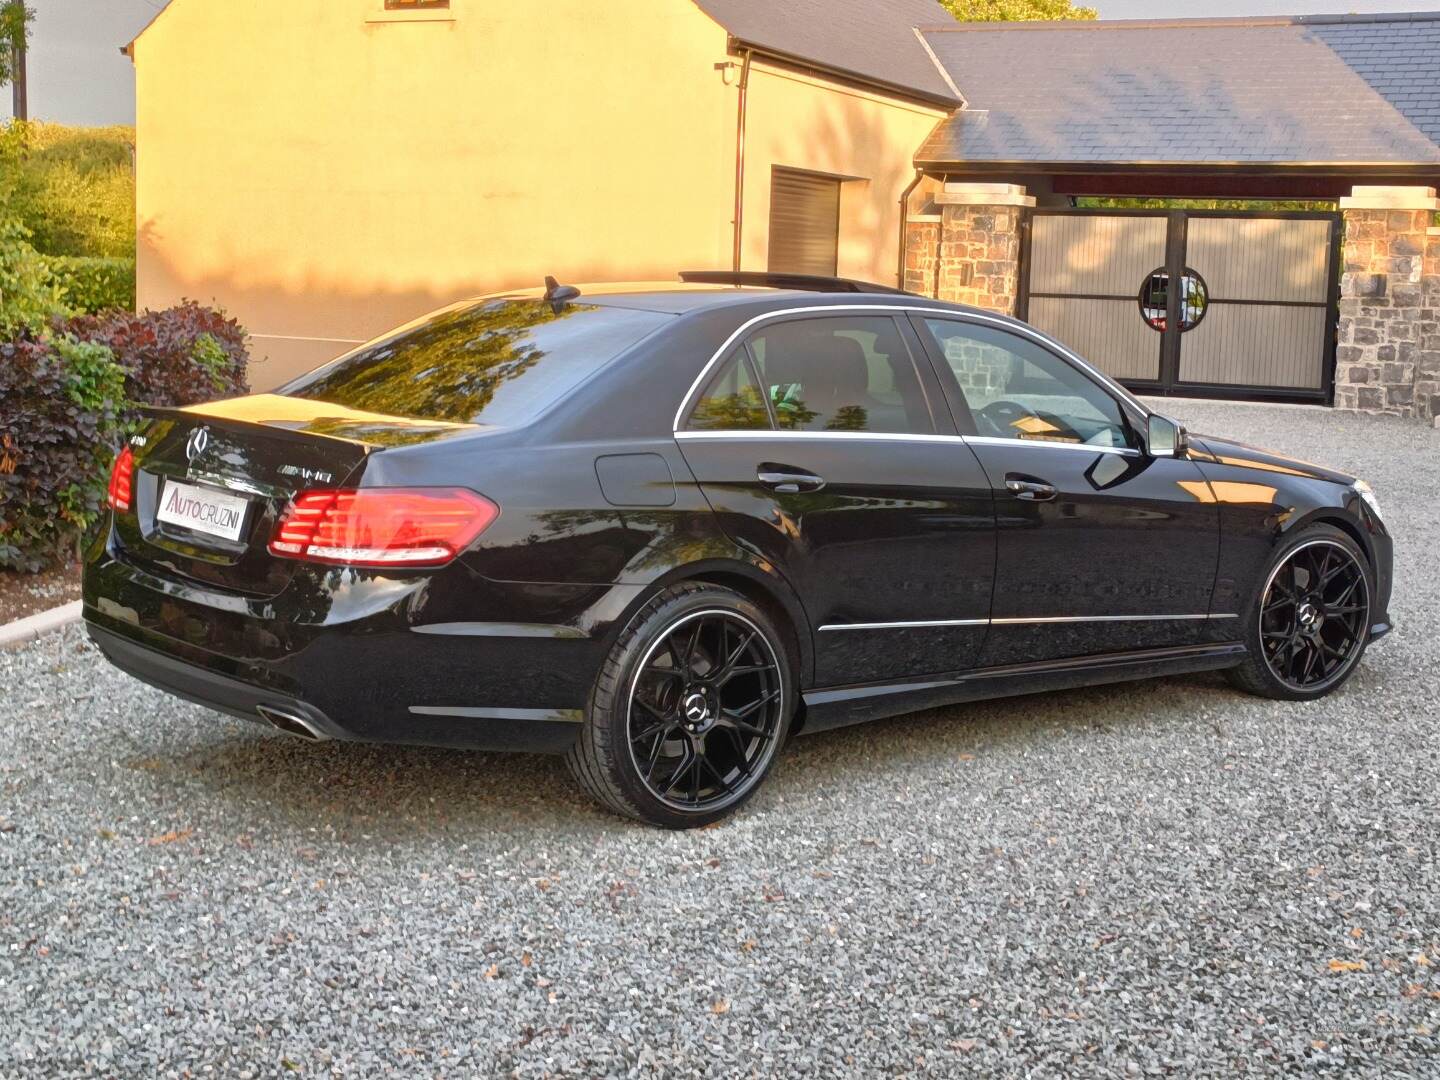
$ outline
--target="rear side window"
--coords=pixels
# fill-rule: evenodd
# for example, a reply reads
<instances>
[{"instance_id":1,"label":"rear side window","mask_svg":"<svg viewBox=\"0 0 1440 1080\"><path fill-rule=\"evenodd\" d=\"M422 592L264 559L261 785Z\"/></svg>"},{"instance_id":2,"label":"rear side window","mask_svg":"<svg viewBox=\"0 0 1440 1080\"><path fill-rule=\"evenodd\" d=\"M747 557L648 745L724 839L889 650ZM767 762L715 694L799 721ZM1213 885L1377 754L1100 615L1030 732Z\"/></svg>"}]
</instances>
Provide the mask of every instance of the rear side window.
<instances>
[{"instance_id":1,"label":"rear side window","mask_svg":"<svg viewBox=\"0 0 1440 1080\"><path fill-rule=\"evenodd\" d=\"M768 430L770 422L761 390L743 347L735 348L721 365L696 404L686 425L688 430Z\"/></svg>"},{"instance_id":2,"label":"rear side window","mask_svg":"<svg viewBox=\"0 0 1440 1080\"><path fill-rule=\"evenodd\" d=\"M557 312L548 304L534 299L487 301L444 311L427 321L369 345L300 378L285 388L287 394L379 413L465 423L510 426L526 423L634 344L670 320L670 315L572 302Z\"/></svg>"},{"instance_id":3,"label":"rear side window","mask_svg":"<svg viewBox=\"0 0 1440 1080\"><path fill-rule=\"evenodd\" d=\"M786 321L766 326L748 341L750 353L779 428L794 430L930 434L935 429L912 357L892 319L885 317L845 316Z\"/></svg>"}]
</instances>

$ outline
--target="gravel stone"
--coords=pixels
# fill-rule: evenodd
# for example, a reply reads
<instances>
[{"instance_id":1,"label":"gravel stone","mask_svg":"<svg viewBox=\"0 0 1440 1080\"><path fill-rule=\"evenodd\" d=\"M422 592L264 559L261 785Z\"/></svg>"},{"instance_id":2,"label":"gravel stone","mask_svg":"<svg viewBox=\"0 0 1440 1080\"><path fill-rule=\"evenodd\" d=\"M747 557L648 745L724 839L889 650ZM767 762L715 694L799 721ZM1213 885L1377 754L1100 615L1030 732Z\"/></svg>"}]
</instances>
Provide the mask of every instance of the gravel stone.
<instances>
[{"instance_id":1,"label":"gravel stone","mask_svg":"<svg viewBox=\"0 0 1440 1080\"><path fill-rule=\"evenodd\" d=\"M301 1075L726 1076L738 1075L1223 1076L1281 1073L1399 1078L1440 1073L1440 764L1434 731L1440 696L1440 459L1433 431L1404 421L1303 409L1172 402L1160 406L1192 424L1354 471L1373 483L1397 540L1396 633L1373 649L1347 689L1316 705L1245 698L1211 674L949 708L796 740L748 808L720 826L681 835L656 831L606 815L578 794L559 759L299 742L174 699L119 674L72 628L0 659L0 1076L264 1077Z\"/></svg>"}]
</instances>

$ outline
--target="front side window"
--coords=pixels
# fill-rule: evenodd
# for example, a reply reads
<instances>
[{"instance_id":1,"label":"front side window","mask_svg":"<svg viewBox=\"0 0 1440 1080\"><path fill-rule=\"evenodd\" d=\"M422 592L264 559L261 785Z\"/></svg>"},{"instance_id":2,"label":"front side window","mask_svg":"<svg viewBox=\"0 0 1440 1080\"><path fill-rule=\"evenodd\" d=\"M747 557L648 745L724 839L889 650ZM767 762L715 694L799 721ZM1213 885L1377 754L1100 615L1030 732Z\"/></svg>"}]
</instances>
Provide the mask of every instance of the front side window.
<instances>
[{"instance_id":1,"label":"front side window","mask_svg":"<svg viewBox=\"0 0 1440 1080\"><path fill-rule=\"evenodd\" d=\"M756 332L746 344L778 427L787 430L932 434L934 427L915 365L894 321L888 317L839 316L773 323Z\"/></svg>"},{"instance_id":2,"label":"front side window","mask_svg":"<svg viewBox=\"0 0 1440 1080\"><path fill-rule=\"evenodd\" d=\"M463 423L514 426L527 422L670 319L671 315L571 302L556 310L551 305L534 299L499 300L456 306L317 369L285 387L282 393L377 413Z\"/></svg>"},{"instance_id":3,"label":"front side window","mask_svg":"<svg viewBox=\"0 0 1440 1080\"><path fill-rule=\"evenodd\" d=\"M1031 441L1128 448L1133 444L1119 402L1085 374L1036 343L1000 329L966 322L934 318L923 320L946 361L973 416L977 435Z\"/></svg>"}]
</instances>

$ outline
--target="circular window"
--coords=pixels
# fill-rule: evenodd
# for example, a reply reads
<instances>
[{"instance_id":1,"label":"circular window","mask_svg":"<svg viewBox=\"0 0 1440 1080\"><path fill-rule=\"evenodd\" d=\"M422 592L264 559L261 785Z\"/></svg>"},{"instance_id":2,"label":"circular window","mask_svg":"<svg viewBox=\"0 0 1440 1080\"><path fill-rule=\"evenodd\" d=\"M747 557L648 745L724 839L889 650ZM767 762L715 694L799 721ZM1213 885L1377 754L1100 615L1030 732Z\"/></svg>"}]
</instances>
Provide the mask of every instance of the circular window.
<instances>
[{"instance_id":1,"label":"circular window","mask_svg":"<svg viewBox=\"0 0 1440 1080\"><path fill-rule=\"evenodd\" d=\"M1166 328L1169 296L1170 276L1166 269L1159 268L1149 274L1142 285L1138 297L1140 313L1146 324L1156 331L1163 332ZM1192 329L1202 321L1208 306L1208 288L1203 278L1195 271L1187 267L1181 279L1180 313L1180 329L1182 333Z\"/></svg>"}]
</instances>

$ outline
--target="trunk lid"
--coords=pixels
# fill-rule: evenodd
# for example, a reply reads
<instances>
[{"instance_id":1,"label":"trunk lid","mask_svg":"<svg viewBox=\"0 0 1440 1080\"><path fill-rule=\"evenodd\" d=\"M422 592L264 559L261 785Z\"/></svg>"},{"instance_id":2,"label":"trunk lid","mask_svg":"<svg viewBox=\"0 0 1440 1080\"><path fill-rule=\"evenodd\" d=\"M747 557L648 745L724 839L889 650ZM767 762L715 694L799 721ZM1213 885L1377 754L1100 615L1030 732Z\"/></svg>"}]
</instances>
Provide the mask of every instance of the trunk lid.
<instances>
[{"instance_id":1,"label":"trunk lid","mask_svg":"<svg viewBox=\"0 0 1440 1080\"><path fill-rule=\"evenodd\" d=\"M115 518L115 541L126 560L164 576L180 576L203 584L256 597L276 596L288 584L300 563L271 555L266 547L291 496L300 490L356 486L371 456L386 449L429 442L476 430L476 425L413 419L353 409L321 401L266 394L177 409L148 408L151 423L131 441L135 462L132 510ZM176 523L177 511L209 498L219 503L221 517L231 513L239 523L225 529L199 522L194 526ZM218 532L237 533L232 540Z\"/></svg>"}]
</instances>

